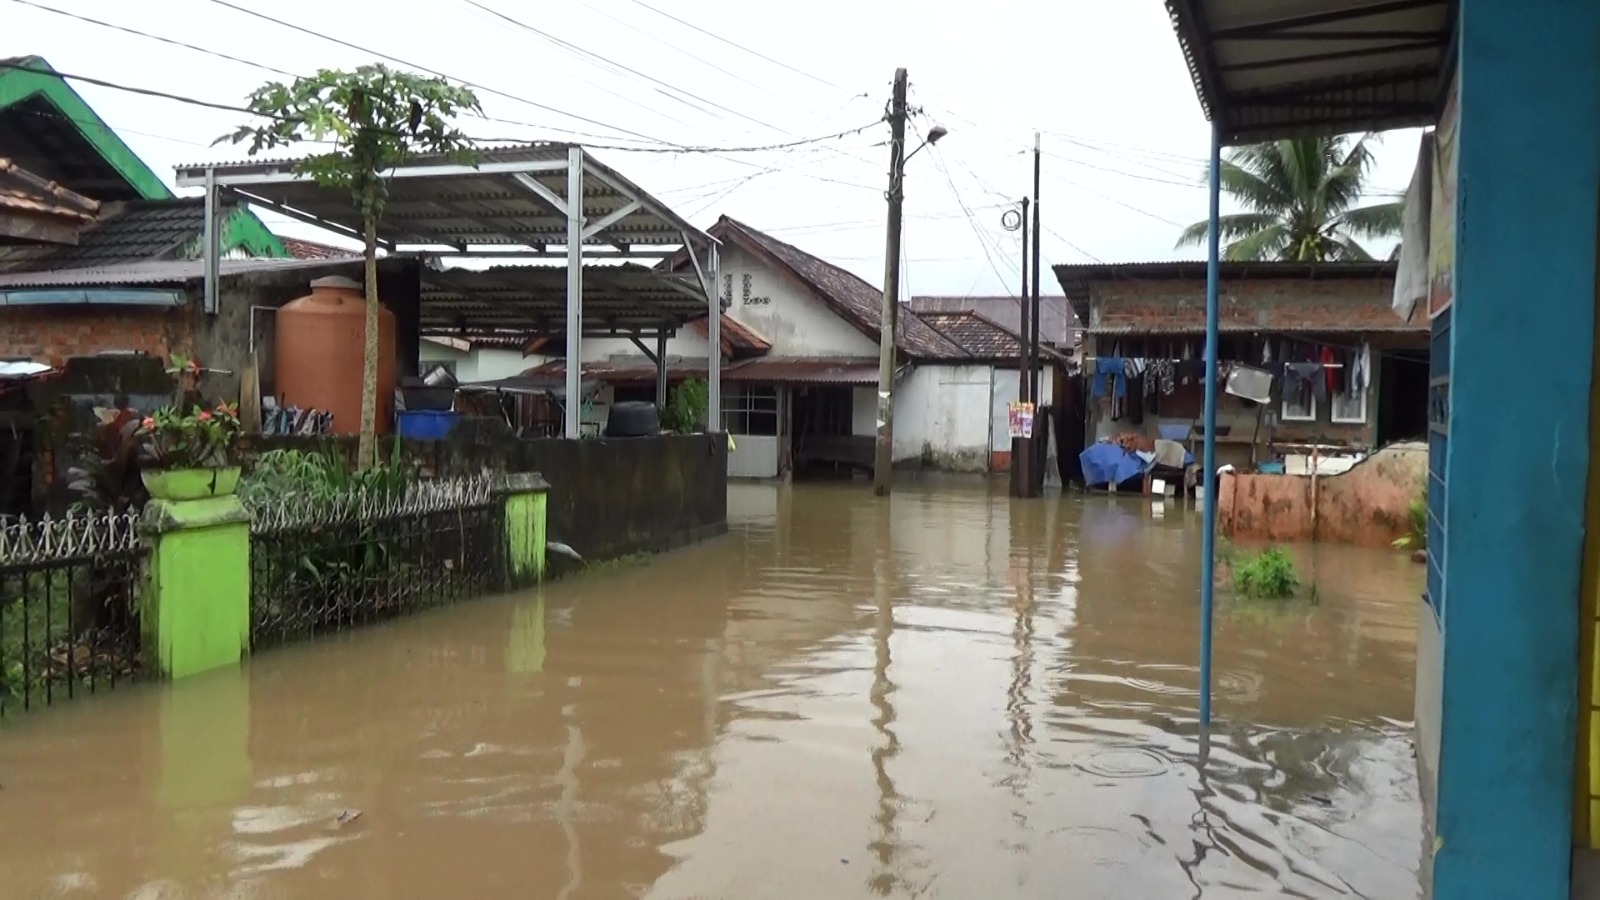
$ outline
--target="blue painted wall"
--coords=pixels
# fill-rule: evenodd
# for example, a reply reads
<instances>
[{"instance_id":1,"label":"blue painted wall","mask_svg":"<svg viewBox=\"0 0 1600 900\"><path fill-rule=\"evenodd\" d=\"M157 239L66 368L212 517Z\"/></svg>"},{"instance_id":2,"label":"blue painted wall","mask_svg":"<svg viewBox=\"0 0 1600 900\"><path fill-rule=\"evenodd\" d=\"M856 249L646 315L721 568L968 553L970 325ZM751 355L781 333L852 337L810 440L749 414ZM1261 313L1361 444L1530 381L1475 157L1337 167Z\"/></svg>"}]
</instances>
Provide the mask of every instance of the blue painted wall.
<instances>
[{"instance_id":1,"label":"blue painted wall","mask_svg":"<svg viewBox=\"0 0 1600 900\"><path fill-rule=\"evenodd\" d=\"M1447 476L1451 488L1445 510L1443 715L1437 815L1439 846L1433 865L1434 898L1568 899L1578 640L1580 562L1588 456L1588 418L1593 342L1597 214L1600 210L1600 3L1595 0L1462 0L1460 14L1460 127L1455 307L1450 332L1452 364Z\"/></svg>"}]
</instances>

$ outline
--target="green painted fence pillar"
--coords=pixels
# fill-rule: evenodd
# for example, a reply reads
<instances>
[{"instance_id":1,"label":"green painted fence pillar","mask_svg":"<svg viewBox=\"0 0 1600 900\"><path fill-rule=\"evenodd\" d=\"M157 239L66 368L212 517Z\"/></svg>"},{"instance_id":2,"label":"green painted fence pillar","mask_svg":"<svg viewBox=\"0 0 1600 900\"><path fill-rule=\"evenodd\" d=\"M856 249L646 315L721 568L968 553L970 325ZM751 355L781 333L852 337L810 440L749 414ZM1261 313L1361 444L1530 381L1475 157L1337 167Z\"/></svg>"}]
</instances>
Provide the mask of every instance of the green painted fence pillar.
<instances>
[{"instance_id":1,"label":"green painted fence pillar","mask_svg":"<svg viewBox=\"0 0 1600 900\"><path fill-rule=\"evenodd\" d=\"M541 582L545 571L547 506L549 485L538 473L516 473L508 476L501 489L505 524L507 585L509 589L525 588Z\"/></svg>"},{"instance_id":2,"label":"green painted fence pillar","mask_svg":"<svg viewBox=\"0 0 1600 900\"><path fill-rule=\"evenodd\" d=\"M152 501L145 507L142 525L151 548L148 580L141 601L141 626L147 664L167 678L177 678L228 665L237 665L249 648L250 552L249 517L237 497L225 496L188 501Z\"/></svg>"}]
</instances>

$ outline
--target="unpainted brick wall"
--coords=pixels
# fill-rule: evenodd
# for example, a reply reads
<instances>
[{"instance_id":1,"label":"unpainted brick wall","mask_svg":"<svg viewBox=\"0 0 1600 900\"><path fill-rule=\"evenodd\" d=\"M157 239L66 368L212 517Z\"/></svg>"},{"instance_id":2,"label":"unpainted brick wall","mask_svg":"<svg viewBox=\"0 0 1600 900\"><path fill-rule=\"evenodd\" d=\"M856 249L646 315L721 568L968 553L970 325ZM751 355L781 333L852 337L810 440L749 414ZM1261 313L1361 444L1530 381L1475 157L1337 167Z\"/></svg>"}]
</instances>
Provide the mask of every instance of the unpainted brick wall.
<instances>
[{"instance_id":1,"label":"unpainted brick wall","mask_svg":"<svg viewBox=\"0 0 1600 900\"><path fill-rule=\"evenodd\" d=\"M1220 325L1265 330L1281 329L1342 331L1353 330L1393 331L1401 324L1389 305L1393 290L1393 277L1388 275L1379 278L1269 279L1224 281L1220 288ZM1091 327L1098 328L1129 327L1154 331L1205 328L1205 286L1203 281L1126 279L1096 284L1091 289ZM1428 324L1423 321L1416 330L1425 334Z\"/></svg>"},{"instance_id":2,"label":"unpainted brick wall","mask_svg":"<svg viewBox=\"0 0 1600 900\"><path fill-rule=\"evenodd\" d=\"M71 357L116 350L135 350L162 357L175 353L188 355L193 353L193 332L188 308L153 309L146 307L122 308L108 307L42 306L0 308L0 358L31 359L60 367Z\"/></svg>"}]
</instances>

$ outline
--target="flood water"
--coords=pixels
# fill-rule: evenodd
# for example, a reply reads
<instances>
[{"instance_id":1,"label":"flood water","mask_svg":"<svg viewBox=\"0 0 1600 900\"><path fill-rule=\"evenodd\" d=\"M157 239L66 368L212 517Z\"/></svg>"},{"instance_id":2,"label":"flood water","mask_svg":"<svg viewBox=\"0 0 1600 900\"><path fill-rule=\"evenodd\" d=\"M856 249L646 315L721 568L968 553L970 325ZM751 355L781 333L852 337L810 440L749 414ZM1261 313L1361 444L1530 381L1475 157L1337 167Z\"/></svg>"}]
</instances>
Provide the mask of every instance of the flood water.
<instances>
[{"instance_id":1,"label":"flood water","mask_svg":"<svg viewBox=\"0 0 1600 900\"><path fill-rule=\"evenodd\" d=\"M212 898L951 898L1414 897L1423 836L1409 731L1420 570L1398 553L1335 547L1300 548L1301 571L1321 601L1274 607L1218 599L1216 729L1204 772L1197 765L1198 513L1175 504L1158 518L1144 500L1075 496L1014 505L1001 493L957 484L905 487L886 505L860 485L730 488L731 535L642 564L588 573L533 594L484 600L258 656L243 670L121 691L10 720L0 730L0 894L5 897Z\"/></svg>"}]
</instances>

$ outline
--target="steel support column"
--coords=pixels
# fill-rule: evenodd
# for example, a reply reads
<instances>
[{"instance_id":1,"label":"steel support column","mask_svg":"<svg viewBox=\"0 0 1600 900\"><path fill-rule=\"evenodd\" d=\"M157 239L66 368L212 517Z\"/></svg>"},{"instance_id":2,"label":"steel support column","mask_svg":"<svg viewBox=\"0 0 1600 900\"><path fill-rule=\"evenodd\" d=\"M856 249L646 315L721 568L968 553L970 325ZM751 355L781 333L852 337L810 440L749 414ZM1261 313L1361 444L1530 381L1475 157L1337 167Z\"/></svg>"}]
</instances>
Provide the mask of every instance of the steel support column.
<instances>
[{"instance_id":1,"label":"steel support column","mask_svg":"<svg viewBox=\"0 0 1600 900\"><path fill-rule=\"evenodd\" d=\"M713 243L708 246L709 263L703 282L706 286L709 314L707 329L709 351L707 383L708 410L707 431L711 433L719 433L723 430L721 420L721 363L720 342L721 295L717 288L720 283L720 255L717 245Z\"/></svg>"},{"instance_id":2,"label":"steel support column","mask_svg":"<svg viewBox=\"0 0 1600 900\"><path fill-rule=\"evenodd\" d=\"M1213 124L1209 162L1205 342L1204 443L1201 480L1203 491L1203 510L1199 719L1204 734L1211 722L1215 538L1217 501L1215 480L1216 462L1216 428L1219 337L1220 173L1221 127Z\"/></svg>"},{"instance_id":3,"label":"steel support column","mask_svg":"<svg viewBox=\"0 0 1600 900\"><path fill-rule=\"evenodd\" d=\"M220 197L215 168L207 167L204 174L205 194L204 198L203 253L204 270L203 297L203 309L208 314L216 314L220 308L220 225Z\"/></svg>"},{"instance_id":4,"label":"steel support column","mask_svg":"<svg viewBox=\"0 0 1600 900\"><path fill-rule=\"evenodd\" d=\"M581 436L582 383L582 298L583 276L582 267L584 215L583 187L584 173L582 148L574 147L569 150L567 166L567 233L566 400L563 435L571 440Z\"/></svg>"},{"instance_id":5,"label":"steel support column","mask_svg":"<svg viewBox=\"0 0 1600 900\"><path fill-rule=\"evenodd\" d=\"M664 330L657 334L656 347L656 404L659 410L664 411L667 404L668 396L667 351L667 336Z\"/></svg>"}]
</instances>

